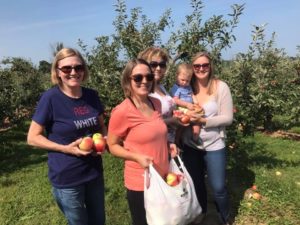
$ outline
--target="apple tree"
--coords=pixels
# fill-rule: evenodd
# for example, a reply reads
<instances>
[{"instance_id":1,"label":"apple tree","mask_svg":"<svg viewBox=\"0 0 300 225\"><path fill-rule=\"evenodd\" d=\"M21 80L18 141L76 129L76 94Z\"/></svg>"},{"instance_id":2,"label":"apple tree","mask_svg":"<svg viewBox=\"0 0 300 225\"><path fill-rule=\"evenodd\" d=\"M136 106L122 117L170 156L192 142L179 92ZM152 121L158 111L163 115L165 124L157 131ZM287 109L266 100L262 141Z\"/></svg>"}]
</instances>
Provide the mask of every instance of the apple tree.
<instances>
[{"instance_id":1,"label":"apple tree","mask_svg":"<svg viewBox=\"0 0 300 225\"><path fill-rule=\"evenodd\" d=\"M12 124L16 123L25 117L26 118L28 117L38 98L40 94L43 89L43 78L36 68L34 67L32 63L22 58L6 58L1 62L0 73L1 84L0 101L0 121L9 120Z\"/></svg>"}]
</instances>

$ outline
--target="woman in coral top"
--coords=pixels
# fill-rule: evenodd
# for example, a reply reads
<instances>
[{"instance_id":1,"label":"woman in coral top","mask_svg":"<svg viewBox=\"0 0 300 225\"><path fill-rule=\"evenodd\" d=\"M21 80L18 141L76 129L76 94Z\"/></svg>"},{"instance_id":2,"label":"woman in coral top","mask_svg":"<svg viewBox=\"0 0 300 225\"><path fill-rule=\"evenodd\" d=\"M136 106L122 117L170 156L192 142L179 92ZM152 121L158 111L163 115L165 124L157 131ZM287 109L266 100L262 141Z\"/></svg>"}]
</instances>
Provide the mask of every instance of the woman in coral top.
<instances>
[{"instance_id":1,"label":"woman in coral top","mask_svg":"<svg viewBox=\"0 0 300 225\"><path fill-rule=\"evenodd\" d=\"M167 137L167 127L164 122L161 115L161 104L159 100L148 95L154 91L154 76L148 63L144 60L140 59L136 59L128 62L122 74L122 86L126 99L113 109L109 122L108 137L107 141L111 153L116 156L125 159L124 181L127 192L127 198L132 220L134 225L145 225L147 224L144 206L144 195L143 191L144 187L144 170L152 163L159 173L163 176L167 175L169 164L169 150L172 149L171 153L172 157L176 155L176 150L175 146L168 146Z\"/></svg>"}]
</instances>

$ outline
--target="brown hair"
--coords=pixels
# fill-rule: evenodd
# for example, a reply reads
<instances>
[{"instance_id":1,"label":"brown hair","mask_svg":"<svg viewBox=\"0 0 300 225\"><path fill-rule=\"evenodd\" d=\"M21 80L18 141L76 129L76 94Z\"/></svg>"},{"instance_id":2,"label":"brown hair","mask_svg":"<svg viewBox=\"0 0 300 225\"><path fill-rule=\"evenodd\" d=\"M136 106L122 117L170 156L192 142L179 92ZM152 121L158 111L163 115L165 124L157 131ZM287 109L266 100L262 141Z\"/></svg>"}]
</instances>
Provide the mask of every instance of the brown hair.
<instances>
[{"instance_id":1,"label":"brown hair","mask_svg":"<svg viewBox=\"0 0 300 225\"><path fill-rule=\"evenodd\" d=\"M53 84L56 84L61 85L62 83L61 79L58 75L57 69L58 65L58 62L63 59L69 57L76 56L80 59L82 64L84 68L84 72L83 81L87 80L88 76L89 76L86 63L80 52L75 49L71 48L64 48L57 52L57 53L52 64L51 73L51 80Z\"/></svg>"},{"instance_id":2,"label":"brown hair","mask_svg":"<svg viewBox=\"0 0 300 225\"><path fill-rule=\"evenodd\" d=\"M208 80L208 94L211 95L214 93L215 89L216 79L214 73L213 64L212 59L208 52L197 52L192 58L192 63L194 63L197 59L201 57L205 57L209 60L210 66L210 68ZM191 81L191 85L193 89L194 94L196 94L199 92L199 88L196 81L197 81L194 72Z\"/></svg>"},{"instance_id":3,"label":"brown hair","mask_svg":"<svg viewBox=\"0 0 300 225\"><path fill-rule=\"evenodd\" d=\"M141 65L146 65L149 69L150 73L151 71L151 70L150 66L147 61L146 61L143 59L136 59L128 61L122 73L121 82L121 86L122 86L125 97L131 97L132 93L131 81L131 77L133 69L138 65L143 64ZM155 83L153 79L152 84L152 86L150 92L153 93L154 91Z\"/></svg>"}]
</instances>

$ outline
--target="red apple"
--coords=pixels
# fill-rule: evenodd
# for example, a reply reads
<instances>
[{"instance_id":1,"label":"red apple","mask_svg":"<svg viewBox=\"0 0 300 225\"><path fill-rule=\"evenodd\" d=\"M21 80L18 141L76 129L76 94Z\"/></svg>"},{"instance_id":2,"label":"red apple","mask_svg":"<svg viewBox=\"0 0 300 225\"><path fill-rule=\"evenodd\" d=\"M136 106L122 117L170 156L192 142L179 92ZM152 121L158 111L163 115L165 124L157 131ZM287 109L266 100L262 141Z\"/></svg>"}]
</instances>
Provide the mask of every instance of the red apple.
<instances>
[{"instance_id":1,"label":"red apple","mask_svg":"<svg viewBox=\"0 0 300 225\"><path fill-rule=\"evenodd\" d=\"M253 190L257 190L257 186L255 185L254 185L250 188Z\"/></svg>"},{"instance_id":2,"label":"red apple","mask_svg":"<svg viewBox=\"0 0 300 225\"><path fill-rule=\"evenodd\" d=\"M167 174L166 179L166 183L171 186L176 186L179 182L179 180L177 174L171 172Z\"/></svg>"},{"instance_id":3,"label":"red apple","mask_svg":"<svg viewBox=\"0 0 300 225\"><path fill-rule=\"evenodd\" d=\"M102 134L100 133L96 133L94 134L93 134L92 138L94 142L96 139L100 139L103 138Z\"/></svg>"},{"instance_id":4,"label":"red apple","mask_svg":"<svg viewBox=\"0 0 300 225\"><path fill-rule=\"evenodd\" d=\"M184 113L180 110L173 110L173 116L176 117L181 117L183 114Z\"/></svg>"},{"instance_id":5,"label":"red apple","mask_svg":"<svg viewBox=\"0 0 300 225\"><path fill-rule=\"evenodd\" d=\"M93 145L93 139L90 137L84 137L79 145L79 147L81 150L88 151L92 149Z\"/></svg>"},{"instance_id":6,"label":"red apple","mask_svg":"<svg viewBox=\"0 0 300 225\"><path fill-rule=\"evenodd\" d=\"M180 119L183 124L188 124L190 121L190 117L186 115L185 115Z\"/></svg>"},{"instance_id":7,"label":"red apple","mask_svg":"<svg viewBox=\"0 0 300 225\"><path fill-rule=\"evenodd\" d=\"M106 140L102 137L103 138L98 138L94 140L94 150L97 152L104 152L106 144Z\"/></svg>"}]
</instances>

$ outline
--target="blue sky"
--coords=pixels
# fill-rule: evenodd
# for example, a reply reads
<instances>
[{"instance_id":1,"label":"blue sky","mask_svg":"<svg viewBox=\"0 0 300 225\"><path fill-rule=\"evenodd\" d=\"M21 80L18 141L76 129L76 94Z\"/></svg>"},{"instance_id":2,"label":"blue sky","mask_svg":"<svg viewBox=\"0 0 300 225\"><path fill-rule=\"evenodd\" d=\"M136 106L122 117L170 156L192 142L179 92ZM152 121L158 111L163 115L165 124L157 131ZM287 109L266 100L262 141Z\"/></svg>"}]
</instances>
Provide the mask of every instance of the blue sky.
<instances>
[{"instance_id":1,"label":"blue sky","mask_svg":"<svg viewBox=\"0 0 300 225\"><path fill-rule=\"evenodd\" d=\"M0 61L5 57L21 57L30 60L34 63L38 63L41 60L51 61L51 48L50 46L58 42L63 42L65 46L79 48L77 43L79 38L89 47L96 46L95 37L103 35L110 35L114 33L114 28L112 24L117 14L114 10L116 1L94 0L1 0L0 15ZM246 52L251 40L251 31L254 25L268 24L266 28L266 40L270 39L272 32L276 32L276 47L283 48L291 56L296 56L296 46L300 45L300 30L299 26L300 16L300 0L243 0L203 0L205 8L203 10L203 21L214 15L226 15L231 12L230 5L246 3L245 9L238 26L234 31L237 41L232 44L232 48L223 52L223 57L228 59L232 58L239 52ZM166 9L171 8L172 12L172 18L177 26L185 21L185 16L191 13L190 0L126 0L127 10L136 7L142 7L142 11L153 21L157 21L162 14ZM176 27L171 30L176 30Z\"/></svg>"}]
</instances>

